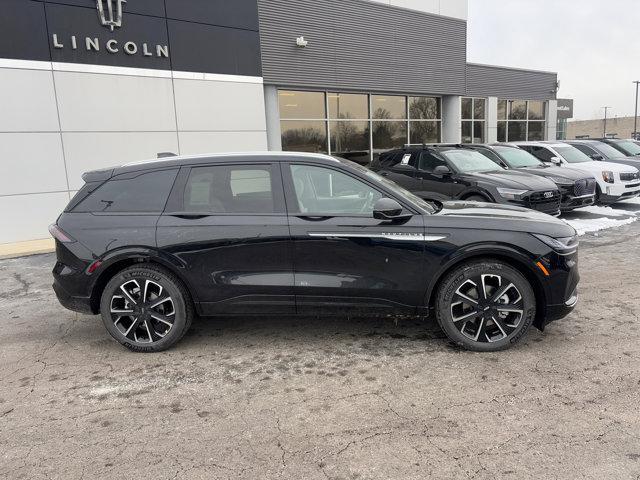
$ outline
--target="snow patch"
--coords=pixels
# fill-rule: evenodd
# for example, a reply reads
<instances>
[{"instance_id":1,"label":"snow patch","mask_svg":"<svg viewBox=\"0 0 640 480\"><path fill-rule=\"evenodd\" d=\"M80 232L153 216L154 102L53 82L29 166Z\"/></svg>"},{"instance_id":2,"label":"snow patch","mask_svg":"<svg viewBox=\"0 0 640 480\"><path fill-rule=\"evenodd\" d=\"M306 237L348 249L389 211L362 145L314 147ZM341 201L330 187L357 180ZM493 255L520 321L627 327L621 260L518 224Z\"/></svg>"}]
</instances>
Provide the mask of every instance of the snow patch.
<instances>
[{"instance_id":1,"label":"snow patch","mask_svg":"<svg viewBox=\"0 0 640 480\"><path fill-rule=\"evenodd\" d=\"M564 219L568 224L574 227L580 236L590 233L608 229L617 228L630 224L636 221L640 218L640 199L636 198L610 206L592 206L581 208L567 214Z\"/></svg>"}]
</instances>

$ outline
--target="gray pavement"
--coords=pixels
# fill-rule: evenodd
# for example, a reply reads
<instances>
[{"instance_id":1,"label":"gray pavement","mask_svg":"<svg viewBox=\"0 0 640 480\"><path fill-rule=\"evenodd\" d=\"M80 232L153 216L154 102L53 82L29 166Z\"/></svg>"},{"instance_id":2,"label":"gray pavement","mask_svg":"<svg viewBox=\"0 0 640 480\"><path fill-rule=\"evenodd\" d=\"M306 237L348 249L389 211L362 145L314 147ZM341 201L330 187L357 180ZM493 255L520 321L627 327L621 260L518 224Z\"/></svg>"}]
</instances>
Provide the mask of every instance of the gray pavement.
<instances>
[{"instance_id":1,"label":"gray pavement","mask_svg":"<svg viewBox=\"0 0 640 480\"><path fill-rule=\"evenodd\" d=\"M149 355L131 354L108 336L99 318L73 314L59 306L50 287L52 254L0 262L0 478L21 479L131 478L352 479L496 478L513 479L640 479L640 320L639 280L640 222L583 239L581 250L581 300L574 314L541 333L533 329L516 349L494 354L467 353L451 347L431 322L310 318L275 318L198 320L186 338L172 351Z\"/></svg>"}]
</instances>

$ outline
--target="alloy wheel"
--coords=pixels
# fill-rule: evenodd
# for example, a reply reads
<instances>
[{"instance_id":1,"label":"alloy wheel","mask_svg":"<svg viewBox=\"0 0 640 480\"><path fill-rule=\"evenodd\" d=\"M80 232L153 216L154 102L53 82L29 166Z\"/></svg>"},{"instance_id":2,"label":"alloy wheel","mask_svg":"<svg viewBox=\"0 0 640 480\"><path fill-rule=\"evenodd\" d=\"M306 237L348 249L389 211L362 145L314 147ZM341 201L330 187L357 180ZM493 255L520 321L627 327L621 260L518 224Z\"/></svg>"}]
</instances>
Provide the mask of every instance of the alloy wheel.
<instances>
[{"instance_id":1,"label":"alloy wheel","mask_svg":"<svg viewBox=\"0 0 640 480\"><path fill-rule=\"evenodd\" d=\"M172 297L164 294L164 288L158 283L148 279L131 279L121 284L111 298L110 303L110 315L114 325L123 336L138 343L150 344L161 340L171 331L175 322L175 306Z\"/></svg>"},{"instance_id":2,"label":"alloy wheel","mask_svg":"<svg viewBox=\"0 0 640 480\"><path fill-rule=\"evenodd\" d=\"M451 317L454 325L460 333L472 341L484 343L493 343L509 337L518 327L523 319L524 311L524 303L521 293L515 285L500 275L490 274L481 274L465 280L457 289L453 295L450 306Z\"/></svg>"}]
</instances>

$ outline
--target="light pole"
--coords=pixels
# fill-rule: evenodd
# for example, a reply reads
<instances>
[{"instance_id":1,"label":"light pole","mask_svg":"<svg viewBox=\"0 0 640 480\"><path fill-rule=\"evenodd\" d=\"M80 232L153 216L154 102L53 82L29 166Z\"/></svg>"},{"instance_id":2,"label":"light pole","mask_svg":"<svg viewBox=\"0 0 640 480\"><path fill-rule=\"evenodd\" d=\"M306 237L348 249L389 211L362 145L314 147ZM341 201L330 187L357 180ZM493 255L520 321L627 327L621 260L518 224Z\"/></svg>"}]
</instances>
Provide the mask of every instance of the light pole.
<instances>
[{"instance_id":1,"label":"light pole","mask_svg":"<svg viewBox=\"0 0 640 480\"><path fill-rule=\"evenodd\" d=\"M606 138L607 124L607 110L612 107L606 106L605 106L601 108L604 108L604 127L603 138Z\"/></svg>"},{"instance_id":2,"label":"light pole","mask_svg":"<svg viewBox=\"0 0 640 480\"><path fill-rule=\"evenodd\" d=\"M634 84L635 82L636 88L636 95L635 110L634 127L633 136L634 140L636 140L640 139L640 137L638 134L637 126L638 120L638 88L640 84L640 81L633 81Z\"/></svg>"}]
</instances>

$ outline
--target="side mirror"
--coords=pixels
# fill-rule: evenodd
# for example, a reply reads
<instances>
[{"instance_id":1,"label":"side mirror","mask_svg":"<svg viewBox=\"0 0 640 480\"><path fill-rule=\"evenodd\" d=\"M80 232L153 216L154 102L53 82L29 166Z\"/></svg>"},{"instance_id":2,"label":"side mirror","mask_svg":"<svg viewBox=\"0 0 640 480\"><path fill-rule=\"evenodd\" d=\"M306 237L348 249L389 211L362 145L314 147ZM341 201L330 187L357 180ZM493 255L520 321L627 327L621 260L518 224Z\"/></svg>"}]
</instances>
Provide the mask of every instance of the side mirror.
<instances>
[{"instance_id":1,"label":"side mirror","mask_svg":"<svg viewBox=\"0 0 640 480\"><path fill-rule=\"evenodd\" d=\"M394 221L407 220L413 216L410 214L403 214L403 208L396 200L388 198L381 198L374 204L373 217L379 220Z\"/></svg>"},{"instance_id":2,"label":"side mirror","mask_svg":"<svg viewBox=\"0 0 640 480\"><path fill-rule=\"evenodd\" d=\"M561 159L558 157L555 156L550 158L551 163L555 165L561 165L562 163Z\"/></svg>"},{"instance_id":3,"label":"side mirror","mask_svg":"<svg viewBox=\"0 0 640 480\"><path fill-rule=\"evenodd\" d=\"M440 165L436 167L435 167L433 171L433 174L442 176L449 175L452 173L448 166Z\"/></svg>"}]
</instances>

